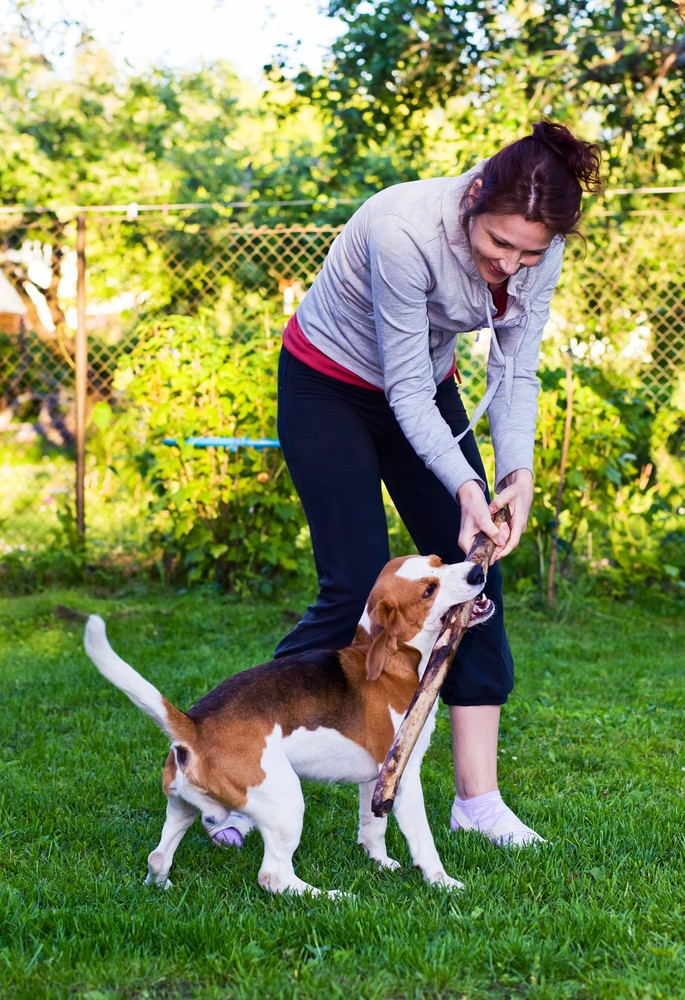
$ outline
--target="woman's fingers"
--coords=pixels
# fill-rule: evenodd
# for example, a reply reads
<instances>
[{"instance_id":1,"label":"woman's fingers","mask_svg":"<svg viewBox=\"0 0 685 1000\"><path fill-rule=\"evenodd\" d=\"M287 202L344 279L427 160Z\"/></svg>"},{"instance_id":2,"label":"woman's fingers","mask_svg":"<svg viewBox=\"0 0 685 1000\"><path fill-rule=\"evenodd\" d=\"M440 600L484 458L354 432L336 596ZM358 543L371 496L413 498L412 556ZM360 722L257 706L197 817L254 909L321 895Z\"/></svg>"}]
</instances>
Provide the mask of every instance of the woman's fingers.
<instances>
[{"instance_id":1,"label":"woman's fingers","mask_svg":"<svg viewBox=\"0 0 685 1000\"><path fill-rule=\"evenodd\" d=\"M508 485L494 499L489 506L491 515L506 506L509 531L508 539L504 545L496 551L492 561L503 558L517 547L526 528L533 497L533 485L532 476L528 470L519 470L508 477Z\"/></svg>"},{"instance_id":2,"label":"woman's fingers","mask_svg":"<svg viewBox=\"0 0 685 1000\"><path fill-rule=\"evenodd\" d=\"M507 524L499 526L495 525L492 519L492 514L481 488L474 483L475 489L462 489L458 492L461 506L461 523L459 535L459 546L466 554L470 549L476 536L481 532L485 533L494 543L497 548L505 545L509 537L509 528Z\"/></svg>"},{"instance_id":3,"label":"woman's fingers","mask_svg":"<svg viewBox=\"0 0 685 1000\"><path fill-rule=\"evenodd\" d=\"M495 498L490 505L490 513L494 514L503 507L507 507L507 519L509 526L509 536L505 544L495 554L493 561L503 558L513 551L519 543L528 523L528 517L533 501L533 477L528 469L518 469L507 476L505 488Z\"/></svg>"}]
</instances>

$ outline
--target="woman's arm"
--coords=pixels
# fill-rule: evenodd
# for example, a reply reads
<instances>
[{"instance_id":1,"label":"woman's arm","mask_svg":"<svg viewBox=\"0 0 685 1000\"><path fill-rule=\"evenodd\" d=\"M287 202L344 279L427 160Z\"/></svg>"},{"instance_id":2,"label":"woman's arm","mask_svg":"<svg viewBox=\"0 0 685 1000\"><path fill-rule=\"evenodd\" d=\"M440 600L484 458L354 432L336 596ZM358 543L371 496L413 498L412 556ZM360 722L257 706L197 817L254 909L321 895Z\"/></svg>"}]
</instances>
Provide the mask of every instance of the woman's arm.
<instances>
[{"instance_id":1,"label":"woman's arm","mask_svg":"<svg viewBox=\"0 0 685 1000\"><path fill-rule=\"evenodd\" d=\"M383 373L385 394L403 432L418 455L454 497L463 483L473 480L478 486L479 478L464 456L458 443L435 403L436 386L430 349L427 297L435 279L422 240L409 224L391 215L375 220L369 235L369 254L374 318Z\"/></svg>"},{"instance_id":2,"label":"woman's arm","mask_svg":"<svg viewBox=\"0 0 685 1000\"><path fill-rule=\"evenodd\" d=\"M495 481L497 493L489 508L491 514L507 506L508 536L504 544L496 549L492 561L503 558L517 547L526 528L533 500L533 460L539 388L537 373L542 333L549 317L552 297L560 275L564 244L560 241L548 251L547 259L531 271L531 309L521 345L515 356L513 381L509 399L504 382L493 399L489 409L489 419L495 455ZM500 345L505 353L511 354L516 351L516 343L508 344L505 329L500 335Z\"/></svg>"},{"instance_id":3,"label":"woman's arm","mask_svg":"<svg viewBox=\"0 0 685 1000\"><path fill-rule=\"evenodd\" d=\"M506 326L498 330L499 346L505 355L514 355L514 372L509 399L506 385L503 381L487 409L495 457L495 490L500 491L511 473L526 468L532 475L539 388L538 370L542 333L549 318L551 302L561 272L563 245L561 241L552 245L539 265L530 269L530 311L527 324L523 331L507 331ZM497 363L492 351L488 367Z\"/></svg>"}]
</instances>

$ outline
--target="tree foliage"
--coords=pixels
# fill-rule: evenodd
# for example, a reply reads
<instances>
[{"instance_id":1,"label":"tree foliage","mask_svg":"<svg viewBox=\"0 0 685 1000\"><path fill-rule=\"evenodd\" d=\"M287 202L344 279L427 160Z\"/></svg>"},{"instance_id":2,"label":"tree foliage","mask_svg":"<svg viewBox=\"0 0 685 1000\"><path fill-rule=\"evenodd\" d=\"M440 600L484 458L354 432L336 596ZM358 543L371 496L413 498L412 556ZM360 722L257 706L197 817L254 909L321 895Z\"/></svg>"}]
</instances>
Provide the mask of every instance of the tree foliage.
<instances>
[{"instance_id":1,"label":"tree foliage","mask_svg":"<svg viewBox=\"0 0 685 1000\"><path fill-rule=\"evenodd\" d=\"M29 18L31 4L19 4L24 19L0 41L0 202L6 209L0 217L0 268L23 302L31 329L54 350L56 358L74 351L65 313L64 265L65 247L74 245L74 215L76 207L119 206L146 204L180 204L205 206L169 244L170 260L191 270L207 247L191 233L219 217L264 217L263 202L315 198L326 177L324 142L311 113L304 109L285 126L273 100L270 108L261 104L259 90L238 78L229 64L217 63L180 70L165 68L136 72L121 67L84 31L75 46L69 70L47 56ZM134 227L109 227L101 238L95 226L88 235L89 287L96 297L112 297L111 272L97 267L104 254L126 262L126 266L149 269L148 286L156 286L169 268L160 267L159 253L141 254L141 237ZM35 268L37 255L44 266Z\"/></svg>"},{"instance_id":2,"label":"tree foliage","mask_svg":"<svg viewBox=\"0 0 685 1000\"><path fill-rule=\"evenodd\" d=\"M685 25L671 0L513 0L369 0L363 3L329 0L329 13L344 18L348 29L332 46L331 60L320 77L302 71L296 78L299 92L323 106L335 128L337 154L347 163L362 155L370 143L385 142L390 135L403 146L408 164L427 154L441 158L441 145L448 142L457 161L490 153L543 114L580 126L587 138L601 138L610 150L609 171L611 181L632 184L680 182L685 144Z\"/></svg>"},{"instance_id":3,"label":"tree foliage","mask_svg":"<svg viewBox=\"0 0 685 1000\"><path fill-rule=\"evenodd\" d=\"M57 292L62 273L63 249L68 242L66 229L73 224L74 206L121 205L150 201L231 200L241 193L244 175L240 162L241 151L230 148L240 119L239 81L226 66L178 74L162 70L130 77L121 74L108 55L87 40L78 48L71 78L64 80L32 42L17 35L4 40L0 63L0 97L4 111L0 124L0 200L4 206L18 206L16 214L5 214L0 221L3 254L0 267L24 303L32 328L46 341L54 342L65 329L65 317ZM42 282L35 277L35 247L40 247L47 264ZM50 324L35 307L38 291L49 307ZM33 246L31 254L20 252Z\"/></svg>"},{"instance_id":4,"label":"tree foliage","mask_svg":"<svg viewBox=\"0 0 685 1000\"><path fill-rule=\"evenodd\" d=\"M301 526L292 519L297 505L281 467L234 460L229 481L213 456L171 451L148 435L172 419L179 432L225 431L229 414L242 407L247 422L274 402L273 348L237 347L230 322L250 318L249 285L260 287L272 264L250 262L250 283L234 266L217 280L211 265L221 257L226 221L257 223L345 222L356 202L388 184L430 174L456 173L520 134L544 113L604 146L607 178L615 186L681 185L685 142L685 24L679 14L683 0L459 0L327 0L331 15L343 18L347 27L320 74L275 64L266 93L240 80L226 63L134 72L117 64L81 26L64 20L60 26L75 41L69 66L52 56L69 48L54 41L60 24L36 24L36 0L10 0L16 16L0 40L0 267L24 301L29 325L66 369L70 352L64 267L74 243L74 207L182 204L192 206L157 233L139 221L88 224L88 293L101 302L126 290L135 303L121 318L136 344L123 414L102 401L94 412L106 417L102 440L123 433L122 457L137 440L136 415L150 405L138 452L139 490L152 481L157 491L149 506L161 550L179 554L187 577L205 578L218 562L227 581L236 565L244 523L249 524L255 572L267 586L287 562ZM575 296L583 315L601 317L581 336L608 343L626 338L626 318L650 329L665 369L663 403L651 437L635 416L634 388L606 355L607 384L576 371L575 427L564 514L557 519L556 506L563 400L550 363L541 420L540 483L529 540L517 555L520 581L531 581L560 531L570 549L595 545L610 505L635 511L635 519L615 516L610 526L613 566L651 580L677 569L677 559L663 556L679 543L669 497L650 480L655 460L675 484L675 453L683 431L671 402L673 359L682 348L679 274L660 245L622 228L617 242L606 211L595 245L616 246L626 283L596 285L584 275ZM640 302L645 274L663 290L661 315L646 319ZM21 337L21 363L11 391L33 391L29 339ZM215 397L214 372L227 407L205 426L205 402ZM672 548L641 542L635 554L634 523ZM17 345L12 337L0 341L0 375ZM197 321L210 292L212 320ZM272 301L258 306L267 329ZM284 544L270 544L275 523ZM263 381L244 379L248 364ZM199 365L177 363L184 352ZM122 348L113 339L107 361Z\"/></svg>"}]
</instances>

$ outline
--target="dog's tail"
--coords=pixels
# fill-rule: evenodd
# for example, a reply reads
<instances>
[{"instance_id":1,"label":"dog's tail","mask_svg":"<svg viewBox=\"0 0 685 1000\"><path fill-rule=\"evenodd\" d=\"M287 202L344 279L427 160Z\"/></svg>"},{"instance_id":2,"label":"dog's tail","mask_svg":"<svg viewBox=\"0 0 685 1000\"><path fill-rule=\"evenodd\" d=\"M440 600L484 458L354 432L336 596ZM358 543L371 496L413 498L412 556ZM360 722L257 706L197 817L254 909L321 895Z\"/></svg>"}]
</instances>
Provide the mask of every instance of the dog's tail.
<instances>
[{"instance_id":1,"label":"dog's tail","mask_svg":"<svg viewBox=\"0 0 685 1000\"><path fill-rule=\"evenodd\" d=\"M102 675L124 692L135 705L151 717L160 728L173 740L188 740L194 731L194 724L187 715L175 707L150 683L114 652L107 638L105 624L102 618L96 615L90 615L85 628L84 645L85 651Z\"/></svg>"}]
</instances>

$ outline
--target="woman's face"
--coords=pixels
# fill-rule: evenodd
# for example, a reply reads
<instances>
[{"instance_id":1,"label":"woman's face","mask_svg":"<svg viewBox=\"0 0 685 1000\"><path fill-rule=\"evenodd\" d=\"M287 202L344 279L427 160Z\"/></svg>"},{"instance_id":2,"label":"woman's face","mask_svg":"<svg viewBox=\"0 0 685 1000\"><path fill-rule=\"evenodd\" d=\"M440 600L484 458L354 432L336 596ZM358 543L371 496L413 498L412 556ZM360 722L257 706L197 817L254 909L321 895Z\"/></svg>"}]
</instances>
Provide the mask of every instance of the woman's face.
<instances>
[{"instance_id":1,"label":"woman's face","mask_svg":"<svg viewBox=\"0 0 685 1000\"><path fill-rule=\"evenodd\" d=\"M505 215L485 213L473 218L469 233L472 256L481 276L490 284L502 283L523 267L534 267L541 259L553 239L553 235L542 223L526 221L521 215Z\"/></svg>"}]
</instances>

